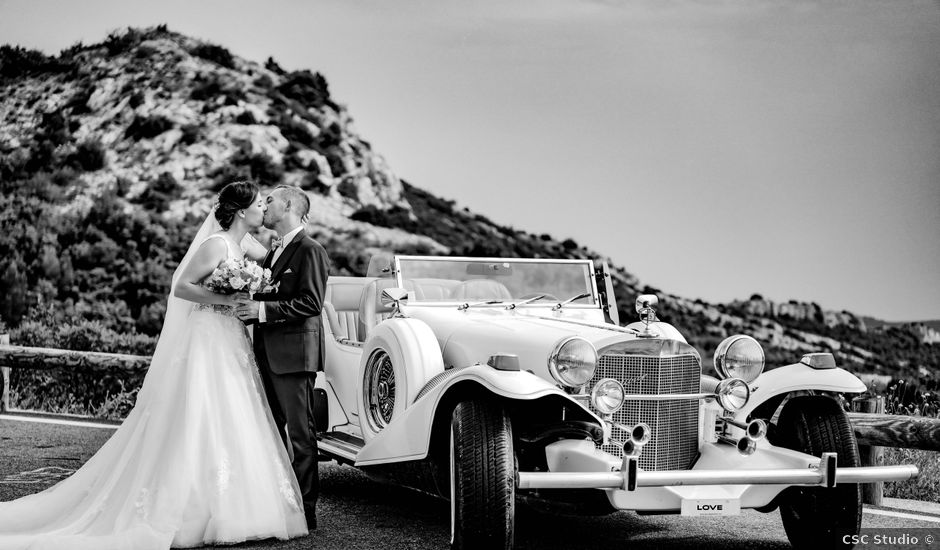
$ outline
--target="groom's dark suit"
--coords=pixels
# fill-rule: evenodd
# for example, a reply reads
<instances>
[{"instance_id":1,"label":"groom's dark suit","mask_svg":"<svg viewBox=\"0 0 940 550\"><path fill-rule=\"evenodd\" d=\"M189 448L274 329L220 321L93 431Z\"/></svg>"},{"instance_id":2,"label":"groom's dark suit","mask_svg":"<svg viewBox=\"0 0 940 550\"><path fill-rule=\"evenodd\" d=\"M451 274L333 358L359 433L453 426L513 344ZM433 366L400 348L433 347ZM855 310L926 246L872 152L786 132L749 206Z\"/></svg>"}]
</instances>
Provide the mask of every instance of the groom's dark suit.
<instances>
[{"instance_id":1,"label":"groom's dark suit","mask_svg":"<svg viewBox=\"0 0 940 550\"><path fill-rule=\"evenodd\" d=\"M254 294L254 299L263 302L260 307L265 308L266 321L255 326L254 347L262 378L275 421L283 437L283 427L288 426L286 444L293 454L292 465L299 484L305 509L309 519L314 512L318 493L318 451L313 411L314 385L317 371L322 369L324 348L320 317L330 264L327 253L321 245L301 230L286 246L272 266L273 250L265 259L263 265L272 269L272 284L278 285L274 292Z\"/></svg>"}]
</instances>

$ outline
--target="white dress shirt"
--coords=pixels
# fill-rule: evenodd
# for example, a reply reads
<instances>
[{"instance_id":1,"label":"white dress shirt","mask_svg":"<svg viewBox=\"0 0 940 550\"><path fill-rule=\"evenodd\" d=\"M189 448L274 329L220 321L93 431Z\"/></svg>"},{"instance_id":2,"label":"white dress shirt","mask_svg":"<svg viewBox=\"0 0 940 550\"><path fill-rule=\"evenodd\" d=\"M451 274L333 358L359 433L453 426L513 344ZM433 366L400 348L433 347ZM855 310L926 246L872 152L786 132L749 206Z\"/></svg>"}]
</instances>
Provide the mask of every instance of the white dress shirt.
<instances>
[{"instance_id":1,"label":"white dress shirt","mask_svg":"<svg viewBox=\"0 0 940 550\"><path fill-rule=\"evenodd\" d=\"M286 246L290 244L298 233L304 229L304 225L302 225L295 228L284 235L281 245L273 250L273 254L271 264L271 269L273 267L286 247ZM261 302L259 307L258 322L262 323L266 322L266 313L265 302Z\"/></svg>"}]
</instances>

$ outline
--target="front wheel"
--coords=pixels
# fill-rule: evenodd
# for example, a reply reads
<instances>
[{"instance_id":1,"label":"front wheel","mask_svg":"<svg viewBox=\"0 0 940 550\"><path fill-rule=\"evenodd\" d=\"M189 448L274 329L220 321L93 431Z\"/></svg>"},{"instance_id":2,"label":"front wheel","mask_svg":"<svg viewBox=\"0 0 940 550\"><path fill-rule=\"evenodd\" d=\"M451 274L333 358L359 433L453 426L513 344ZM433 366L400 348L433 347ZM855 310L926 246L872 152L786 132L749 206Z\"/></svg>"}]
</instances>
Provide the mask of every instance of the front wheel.
<instances>
[{"instance_id":1,"label":"front wheel","mask_svg":"<svg viewBox=\"0 0 940 550\"><path fill-rule=\"evenodd\" d=\"M789 540L794 547L846 548L852 546L843 542L846 536L857 535L860 530L862 514L861 490L859 484L839 484L832 488L820 487L791 487L780 507L783 524ZM773 444L819 457L825 452L837 452L837 467L858 467L860 462L857 444L852 427L845 413L835 400L822 396L800 396L791 399L782 411L775 430Z\"/></svg>"},{"instance_id":2,"label":"front wheel","mask_svg":"<svg viewBox=\"0 0 940 550\"><path fill-rule=\"evenodd\" d=\"M453 413L450 435L451 527L451 546L453 550L492 549L510 550L513 546L515 503L515 464L510 420L504 410L497 405L482 401L466 401L458 404Z\"/></svg>"}]
</instances>

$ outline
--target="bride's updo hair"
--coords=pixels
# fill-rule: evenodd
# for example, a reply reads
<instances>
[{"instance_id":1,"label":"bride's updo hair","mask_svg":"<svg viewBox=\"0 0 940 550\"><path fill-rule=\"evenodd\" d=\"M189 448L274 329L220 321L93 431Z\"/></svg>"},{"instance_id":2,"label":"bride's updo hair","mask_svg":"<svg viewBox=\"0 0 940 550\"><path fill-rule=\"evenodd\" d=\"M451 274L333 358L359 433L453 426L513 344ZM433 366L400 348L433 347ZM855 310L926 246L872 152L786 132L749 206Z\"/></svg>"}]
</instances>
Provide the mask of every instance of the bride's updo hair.
<instances>
[{"instance_id":1,"label":"bride's updo hair","mask_svg":"<svg viewBox=\"0 0 940 550\"><path fill-rule=\"evenodd\" d=\"M228 230L232 224L237 211L250 207L259 192L258 186L253 183L246 181L237 181L228 184L219 192L217 202L215 213L216 219L224 230Z\"/></svg>"}]
</instances>

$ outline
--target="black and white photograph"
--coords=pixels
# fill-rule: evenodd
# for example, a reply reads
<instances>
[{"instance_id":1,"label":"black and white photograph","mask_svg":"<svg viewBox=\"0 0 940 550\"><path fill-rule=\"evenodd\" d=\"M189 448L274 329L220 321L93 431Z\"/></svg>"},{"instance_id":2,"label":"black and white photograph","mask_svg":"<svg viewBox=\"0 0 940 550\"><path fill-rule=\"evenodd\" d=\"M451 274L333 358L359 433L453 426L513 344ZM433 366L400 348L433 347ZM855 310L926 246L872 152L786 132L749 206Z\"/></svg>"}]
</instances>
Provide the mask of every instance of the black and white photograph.
<instances>
[{"instance_id":1,"label":"black and white photograph","mask_svg":"<svg viewBox=\"0 0 940 550\"><path fill-rule=\"evenodd\" d=\"M0 550L167 550L171 548L497 550L884 548L940 549L940 3L935 0L539 0L458 2L450 0L164 0L0 0Z\"/></svg>"}]
</instances>

